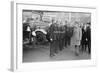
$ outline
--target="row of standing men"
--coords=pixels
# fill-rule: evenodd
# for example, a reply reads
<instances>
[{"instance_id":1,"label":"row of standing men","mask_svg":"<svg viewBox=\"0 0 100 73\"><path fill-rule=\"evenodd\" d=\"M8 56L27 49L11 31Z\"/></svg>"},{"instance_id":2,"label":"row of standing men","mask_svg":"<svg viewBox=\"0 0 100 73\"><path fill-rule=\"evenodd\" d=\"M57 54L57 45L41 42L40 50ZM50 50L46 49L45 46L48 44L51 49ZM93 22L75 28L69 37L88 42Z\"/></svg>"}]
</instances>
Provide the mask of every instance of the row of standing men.
<instances>
[{"instance_id":1,"label":"row of standing men","mask_svg":"<svg viewBox=\"0 0 100 73\"><path fill-rule=\"evenodd\" d=\"M63 50L66 45L66 48L69 44L70 46L70 40L72 36L73 32L73 28L71 27L67 27L67 25L63 25L62 27L62 25L57 23L53 23L53 22L52 20L52 24L51 24L47 33L47 39L49 40L50 44L50 55L51 57L58 53L58 52ZM67 36L67 34L68 34L68 35Z\"/></svg>"},{"instance_id":2,"label":"row of standing men","mask_svg":"<svg viewBox=\"0 0 100 73\"><path fill-rule=\"evenodd\" d=\"M80 51L86 51L87 46L88 48L89 54L91 50L91 49L90 45L91 47L91 37L90 39L91 35L90 28L88 27L89 28L83 27L81 27L78 22L75 22L74 26L72 27L68 27L67 25L63 25L63 26L56 23L53 23L53 20L52 23L49 28L49 30L47 34L47 39L49 40L50 44L50 55L51 57L58 53L60 51L64 49L64 47L67 47L69 45L74 46L75 50L74 48L75 54L76 55L78 56Z\"/></svg>"}]
</instances>

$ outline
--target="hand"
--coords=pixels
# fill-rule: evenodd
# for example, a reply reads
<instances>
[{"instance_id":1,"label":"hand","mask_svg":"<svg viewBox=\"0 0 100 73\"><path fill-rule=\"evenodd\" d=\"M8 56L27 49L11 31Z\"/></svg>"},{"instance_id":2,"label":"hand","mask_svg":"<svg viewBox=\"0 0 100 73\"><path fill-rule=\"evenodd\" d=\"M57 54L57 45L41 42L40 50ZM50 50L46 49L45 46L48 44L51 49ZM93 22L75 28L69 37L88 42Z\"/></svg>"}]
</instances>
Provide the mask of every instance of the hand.
<instances>
[{"instance_id":1,"label":"hand","mask_svg":"<svg viewBox=\"0 0 100 73\"><path fill-rule=\"evenodd\" d=\"M53 41L52 37L50 40Z\"/></svg>"}]
</instances>

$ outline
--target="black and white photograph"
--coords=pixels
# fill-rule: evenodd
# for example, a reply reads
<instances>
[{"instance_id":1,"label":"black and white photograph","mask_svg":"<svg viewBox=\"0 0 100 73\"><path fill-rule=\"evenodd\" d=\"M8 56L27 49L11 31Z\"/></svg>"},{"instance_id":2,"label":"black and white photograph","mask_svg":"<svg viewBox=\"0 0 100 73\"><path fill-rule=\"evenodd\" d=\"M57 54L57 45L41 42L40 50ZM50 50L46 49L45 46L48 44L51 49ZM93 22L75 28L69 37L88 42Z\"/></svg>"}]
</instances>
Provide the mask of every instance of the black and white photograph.
<instances>
[{"instance_id":1,"label":"black and white photograph","mask_svg":"<svg viewBox=\"0 0 100 73\"><path fill-rule=\"evenodd\" d=\"M82 60L87 60L91 59L91 24L91 13L89 12L79 12L63 11L59 11L41 10L37 10L23 9L22 12L22 51L22 62L24 63L41 62L64 61Z\"/></svg>"},{"instance_id":2,"label":"black and white photograph","mask_svg":"<svg viewBox=\"0 0 100 73\"><path fill-rule=\"evenodd\" d=\"M11 69L15 71L25 71L29 70L29 71L37 69L41 70L61 68L77 67L81 67L92 66L96 65L96 57L97 59L96 53L96 49L99 48L95 45L98 39L94 37L98 37L94 34L99 32L96 32L96 30L97 23L96 22L96 8L94 7L74 6L62 5L36 4L35 4L31 2L16 2L12 3L14 7L11 9L13 9L12 14L12 38L11 63ZM96 41L93 39L97 39Z\"/></svg>"}]
</instances>

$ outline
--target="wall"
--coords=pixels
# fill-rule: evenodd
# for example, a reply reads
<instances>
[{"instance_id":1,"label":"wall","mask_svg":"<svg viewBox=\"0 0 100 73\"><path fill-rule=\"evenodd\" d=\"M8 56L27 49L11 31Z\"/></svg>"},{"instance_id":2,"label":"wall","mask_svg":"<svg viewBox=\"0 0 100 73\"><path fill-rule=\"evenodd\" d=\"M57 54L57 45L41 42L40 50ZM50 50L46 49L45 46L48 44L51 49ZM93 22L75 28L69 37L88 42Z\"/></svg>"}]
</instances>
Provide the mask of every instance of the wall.
<instances>
[{"instance_id":1,"label":"wall","mask_svg":"<svg viewBox=\"0 0 100 73\"><path fill-rule=\"evenodd\" d=\"M95 39L97 42L97 43L93 45L95 45L95 49L97 49L97 53L98 57L97 62L98 63L97 67L88 67L72 68L67 68L57 69L53 70L55 69L49 70L50 69L43 71L45 70L34 70L32 73L100 73L99 71L100 67L100 45L99 47L100 43L99 45L100 41L99 39L100 37L99 33L100 29L100 20L99 22L100 16L100 0L26 0L29 1L34 1L35 4L48 4L52 5L50 4L57 5L66 5L73 6L71 5L76 6L87 6L85 7L91 6L95 6L97 8L97 12L98 24L93 24L97 26L94 27L96 33L93 35L95 35ZM11 21L10 17L11 19L10 8L11 10L10 5L10 0L0 0L0 25L1 25L0 28L1 26L0 31L1 35L0 36L0 73L11 73L10 69L9 71L10 63L10 55L11 57L10 53L11 37L10 38L11 33L10 28L11 30L10 21ZM23 72L26 73L30 73L32 72ZM23 73L22 71L21 73Z\"/></svg>"}]
</instances>

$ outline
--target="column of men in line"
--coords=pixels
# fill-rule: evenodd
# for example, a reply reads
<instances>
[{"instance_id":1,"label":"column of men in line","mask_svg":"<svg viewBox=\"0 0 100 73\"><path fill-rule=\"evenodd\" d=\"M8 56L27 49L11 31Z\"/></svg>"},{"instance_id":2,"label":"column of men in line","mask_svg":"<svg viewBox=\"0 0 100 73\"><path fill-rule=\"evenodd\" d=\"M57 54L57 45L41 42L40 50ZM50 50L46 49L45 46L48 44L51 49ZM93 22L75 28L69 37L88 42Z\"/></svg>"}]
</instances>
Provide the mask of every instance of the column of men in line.
<instances>
[{"instance_id":1,"label":"column of men in line","mask_svg":"<svg viewBox=\"0 0 100 73\"><path fill-rule=\"evenodd\" d=\"M60 24L57 20L55 23L55 20L52 20L52 24L51 24L47 35L49 35L50 41L49 39L50 43L50 55L51 57L55 56L58 52L63 50L65 46L66 47L69 45L74 46L75 49L74 50L76 56L78 56L81 50L82 51L86 51L86 46L88 46L88 48L89 54L91 50L89 49L91 49L90 45L91 47L91 37L90 39L91 35L89 24L90 25L89 23L88 28L86 27L88 26L80 26L78 22L75 22L74 26L72 27L68 27L67 24L68 24L66 20L65 23L65 25L62 25L61 21Z\"/></svg>"}]
</instances>

